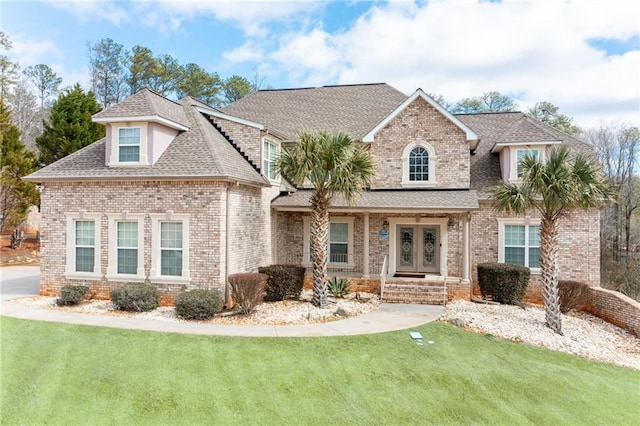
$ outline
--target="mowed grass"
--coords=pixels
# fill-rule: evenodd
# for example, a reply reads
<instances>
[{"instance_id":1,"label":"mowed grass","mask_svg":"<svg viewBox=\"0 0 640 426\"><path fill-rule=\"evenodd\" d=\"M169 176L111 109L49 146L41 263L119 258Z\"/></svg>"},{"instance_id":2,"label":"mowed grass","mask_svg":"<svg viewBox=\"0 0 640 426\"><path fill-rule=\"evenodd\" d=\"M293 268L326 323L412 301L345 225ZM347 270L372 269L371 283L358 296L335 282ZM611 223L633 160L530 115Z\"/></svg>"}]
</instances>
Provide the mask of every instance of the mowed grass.
<instances>
[{"instance_id":1,"label":"mowed grass","mask_svg":"<svg viewBox=\"0 0 640 426\"><path fill-rule=\"evenodd\" d=\"M135 331L1 318L0 322L1 340L1 424L154 424L307 424L330 425L355 424L518 424L552 425L565 424L631 425L640 422L640 372L467 332L442 323L433 323L414 329L435 343L418 346L406 331L353 337L309 338L234 338Z\"/></svg>"}]
</instances>

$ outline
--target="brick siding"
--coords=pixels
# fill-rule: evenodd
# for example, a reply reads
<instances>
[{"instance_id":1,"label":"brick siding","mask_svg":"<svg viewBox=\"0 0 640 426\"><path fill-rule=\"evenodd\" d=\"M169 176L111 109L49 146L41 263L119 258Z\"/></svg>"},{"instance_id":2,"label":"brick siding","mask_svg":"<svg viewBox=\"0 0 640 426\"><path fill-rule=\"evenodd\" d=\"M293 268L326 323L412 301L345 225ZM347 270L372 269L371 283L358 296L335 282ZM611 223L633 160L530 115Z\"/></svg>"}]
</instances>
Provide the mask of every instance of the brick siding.
<instances>
[{"instance_id":1,"label":"brick siding","mask_svg":"<svg viewBox=\"0 0 640 426\"><path fill-rule=\"evenodd\" d=\"M125 210L130 214L144 214L144 271L148 283L152 260L151 214L164 213L169 209L175 214L189 214L189 234L190 248L189 266L191 277L190 283L151 283L158 286L164 304L171 303L175 295L185 290L195 288L210 288L225 289L227 264L224 254L226 249L226 199L228 186L230 199L230 217L232 253L229 257L229 269L233 272L256 270L259 265L270 263L271 245L269 232L263 232L270 227L269 205L270 199L264 195L261 188L206 181L118 182L49 183L44 185L42 193L41 250L41 270L40 294L57 296L61 287L70 284L87 283L96 298L108 298L110 289L124 283L105 278L108 262L108 224L107 213L118 214ZM65 278L67 229L65 213L76 213L82 211L101 214L101 245L98 249L101 263L99 280L71 280Z\"/></svg>"}]
</instances>

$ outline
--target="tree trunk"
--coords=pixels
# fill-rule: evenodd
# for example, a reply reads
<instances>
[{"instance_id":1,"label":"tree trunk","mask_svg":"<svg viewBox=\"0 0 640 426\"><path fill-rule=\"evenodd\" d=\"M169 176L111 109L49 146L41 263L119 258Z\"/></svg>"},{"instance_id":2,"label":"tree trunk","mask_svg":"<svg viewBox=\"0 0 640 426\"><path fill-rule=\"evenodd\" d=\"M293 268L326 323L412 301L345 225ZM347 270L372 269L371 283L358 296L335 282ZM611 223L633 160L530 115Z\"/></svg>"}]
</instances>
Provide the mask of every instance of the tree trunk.
<instances>
[{"instance_id":1,"label":"tree trunk","mask_svg":"<svg viewBox=\"0 0 640 426\"><path fill-rule=\"evenodd\" d=\"M316 193L311 197L312 213L311 238L311 243L313 271L313 296L312 303L317 306L323 309L327 307L327 299L328 295L327 286L327 272L329 217L329 200L322 194Z\"/></svg>"},{"instance_id":2,"label":"tree trunk","mask_svg":"<svg viewBox=\"0 0 640 426\"><path fill-rule=\"evenodd\" d=\"M549 218L543 218L541 229L540 261L543 295L545 310L545 325L552 329L556 333L562 335L562 331L560 306L558 294L558 279L557 268L558 242L557 225L556 220Z\"/></svg>"}]
</instances>

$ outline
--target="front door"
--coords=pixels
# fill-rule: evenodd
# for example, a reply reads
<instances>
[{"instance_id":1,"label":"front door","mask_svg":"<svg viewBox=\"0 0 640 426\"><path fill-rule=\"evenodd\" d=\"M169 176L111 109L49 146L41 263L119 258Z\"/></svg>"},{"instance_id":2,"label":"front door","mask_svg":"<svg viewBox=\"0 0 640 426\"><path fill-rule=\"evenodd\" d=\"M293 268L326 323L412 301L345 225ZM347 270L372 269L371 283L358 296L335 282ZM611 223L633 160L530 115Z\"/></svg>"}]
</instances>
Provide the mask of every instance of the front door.
<instances>
[{"instance_id":1,"label":"front door","mask_svg":"<svg viewBox=\"0 0 640 426\"><path fill-rule=\"evenodd\" d=\"M439 225L397 225L396 260L396 269L398 272L433 273L439 273L440 242L439 239Z\"/></svg>"}]
</instances>

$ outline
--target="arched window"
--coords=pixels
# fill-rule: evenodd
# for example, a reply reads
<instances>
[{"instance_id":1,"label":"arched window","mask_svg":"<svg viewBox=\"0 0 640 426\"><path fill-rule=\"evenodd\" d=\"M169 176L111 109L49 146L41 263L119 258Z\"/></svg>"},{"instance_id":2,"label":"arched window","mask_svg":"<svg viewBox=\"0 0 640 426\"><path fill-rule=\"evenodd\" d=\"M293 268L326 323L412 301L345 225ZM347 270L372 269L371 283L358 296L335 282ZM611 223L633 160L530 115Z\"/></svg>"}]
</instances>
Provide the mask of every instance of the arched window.
<instances>
[{"instance_id":1,"label":"arched window","mask_svg":"<svg viewBox=\"0 0 640 426\"><path fill-rule=\"evenodd\" d=\"M412 149L409 155L409 182L424 181L429 181L429 153L425 148L421 147L417 147Z\"/></svg>"},{"instance_id":2,"label":"arched window","mask_svg":"<svg viewBox=\"0 0 640 426\"><path fill-rule=\"evenodd\" d=\"M403 167L402 174L402 185L409 187L430 187L434 186L436 182L435 173L435 153L431 145L421 141L412 143L405 147L402 158Z\"/></svg>"}]
</instances>

